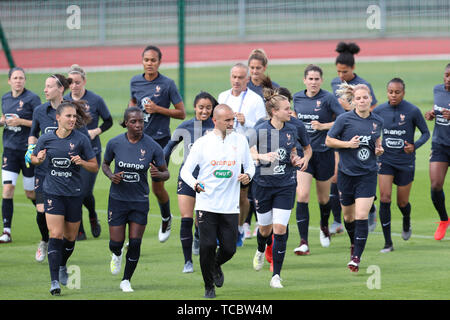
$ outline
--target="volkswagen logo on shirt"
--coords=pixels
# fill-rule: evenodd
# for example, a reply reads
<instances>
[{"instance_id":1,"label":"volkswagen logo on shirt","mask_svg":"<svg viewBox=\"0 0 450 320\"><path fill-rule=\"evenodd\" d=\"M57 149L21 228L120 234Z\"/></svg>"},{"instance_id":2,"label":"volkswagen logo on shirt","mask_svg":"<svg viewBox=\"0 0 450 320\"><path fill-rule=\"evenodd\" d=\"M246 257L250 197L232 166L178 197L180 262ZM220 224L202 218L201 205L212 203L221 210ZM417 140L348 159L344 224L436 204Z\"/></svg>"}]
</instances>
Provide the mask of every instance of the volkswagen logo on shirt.
<instances>
[{"instance_id":1,"label":"volkswagen logo on shirt","mask_svg":"<svg viewBox=\"0 0 450 320\"><path fill-rule=\"evenodd\" d=\"M45 127L44 133L51 133L57 130L59 128L57 127L47 127L46 129Z\"/></svg>"},{"instance_id":2,"label":"volkswagen logo on shirt","mask_svg":"<svg viewBox=\"0 0 450 320\"><path fill-rule=\"evenodd\" d=\"M276 151L277 153L277 157L279 161L281 161L285 159L286 157L287 152L286 151L284 148L280 148Z\"/></svg>"},{"instance_id":3,"label":"volkswagen logo on shirt","mask_svg":"<svg viewBox=\"0 0 450 320\"><path fill-rule=\"evenodd\" d=\"M362 161L366 161L370 156L370 152L368 148L363 148L358 151L358 158Z\"/></svg>"}]
</instances>

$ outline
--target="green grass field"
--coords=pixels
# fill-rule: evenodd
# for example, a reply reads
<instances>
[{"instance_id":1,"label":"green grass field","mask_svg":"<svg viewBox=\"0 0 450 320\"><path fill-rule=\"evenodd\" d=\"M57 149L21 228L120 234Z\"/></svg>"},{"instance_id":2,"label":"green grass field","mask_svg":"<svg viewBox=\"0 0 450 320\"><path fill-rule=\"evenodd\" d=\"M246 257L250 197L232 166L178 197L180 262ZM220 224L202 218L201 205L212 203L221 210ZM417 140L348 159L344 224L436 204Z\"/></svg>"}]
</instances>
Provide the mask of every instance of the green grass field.
<instances>
[{"instance_id":1,"label":"green grass field","mask_svg":"<svg viewBox=\"0 0 450 320\"><path fill-rule=\"evenodd\" d=\"M256 246L256 238L248 239L232 259L223 266L225 286L216 290L218 299L242 300L343 299L348 300L403 299L448 299L450 291L447 281L450 255L448 238L438 242L433 237L439 219L430 199L430 184L428 174L428 159L430 152L430 141L417 151L415 180L411 195L413 236L406 242L401 239L401 215L396 206L395 192L392 201L392 228L395 251L387 254L378 253L384 244L380 223L370 235L362 259L360 271L357 275L351 274L346 267L349 257L349 240L345 233L333 237L330 248L321 248L319 241L319 218L318 205L313 190L310 205L310 256L304 257L295 256L292 252L299 242L294 210L291 216L290 233L282 274L284 289L274 290L269 287L270 275L268 263L259 273L253 270L252 261ZM143 240L140 261L131 282L135 292L130 294L122 293L118 286L122 275L114 276L109 272L110 252L108 246L109 238L106 215L107 202L110 183L101 171L98 176L95 191L98 212L102 227L101 237L95 240L90 233L89 224L85 224L88 240L78 242L67 266L78 266L80 271L80 289L63 288L61 297L52 297L49 293L49 272L47 260L38 264L34 258L39 238L34 207L24 196L21 179L18 183L14 200L15 209L12 228L13 243L0 245L0 300L19 299L33 300L40 299L58 300L135 299L193 300L202 299L204 291L198 256L194 256L194 274L182 274L184 260L179 239L180 219L176 196L176 183L179 165L170 163L171 178L165 185L171 197L171 207L174 219L171 237L165 244L158 243L157 234L160 223L159 209L154 196L150 197L149 223ZM357 63L356 73L371 82L380 104L386 101L385 85L392 77L402 77L406 83L406 99L420 107L423 113L433 106L432 87L442 82L443 72L447 61L421 61L417 62L391 62ZM129 98L129 79L141 70L114 72L100 72L88 74L87 88L103 96L113 115L115 122L112 128L100 136L104 147L109 139L124 131L118 124ZM185 104L188 111L188 118L192 117L192 100L201 89L216 95L229 88L229 66L186 69L186 95ZM302 78L305 65L274 65L269 68L270 78L294 92L304 89ZM26 87L39 94L44 102L43 90L46 74L28 74ZM333 64L323 64L324 76L324 89L330 90L330 81L336 74ZM380 287L373 289L372 273L366 273L375 267L379 272ZM165 69L162 64L161 72L174 79L178 78L176 69ZM6 75L0 75L1 93L9 91ZM443 190L450 194L448 178ZM181 122L172 120L172 130ZM434 124L428 123L431 131ZM87 222L87 211L83 218Z\"/></svg>"}]
</instances>

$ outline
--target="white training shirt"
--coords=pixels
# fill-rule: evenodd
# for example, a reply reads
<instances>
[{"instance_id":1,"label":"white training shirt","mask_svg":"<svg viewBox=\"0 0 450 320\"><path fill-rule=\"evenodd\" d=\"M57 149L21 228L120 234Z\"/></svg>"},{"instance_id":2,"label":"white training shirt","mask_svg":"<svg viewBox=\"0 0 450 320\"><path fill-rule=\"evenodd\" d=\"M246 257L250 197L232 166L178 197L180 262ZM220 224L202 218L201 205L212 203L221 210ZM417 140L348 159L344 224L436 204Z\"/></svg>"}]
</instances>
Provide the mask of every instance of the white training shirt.
<instances>
[{"instance_id":1,"label":"white training shirt","mask_svg":"<svg viewBox=\"0 0 450 320\"><path fill-rule=\"evenodd\" d=\"M229 133L224 139L213 131L195 141L190 150L190 152L180 173L181 177L193 190L197 182L203 182L205 191L196 194L195 210L200 210L218 213L231 214L239 213L240 182L237 179L241 171L241 165L243 166L244 172L249 174L252 179L255 172L255 167L251 157L248 142L244 135L234 132ZM197 180L191 175L197 165L201 168Z\"/></svg>"},{"instance_id":2,"label":"white training shirt","mask_svg":"<svg viewBox=\"0 0 450 320\"><path fill-rule=\"evenodd\" d=\"M245 130L249 128L253 128L257 121L262 118L266 117L266 110L264 102L262 98L255 92L247 88L247 91L242 91L240 95L236 97L231 92L232 88L219 94L218 99L218 104L226 104L232 108L233 112L243 113L245 118L245 122L243 126L236 121L235 123L235 127L238 131Z\"/></svg>"}]
</instances>

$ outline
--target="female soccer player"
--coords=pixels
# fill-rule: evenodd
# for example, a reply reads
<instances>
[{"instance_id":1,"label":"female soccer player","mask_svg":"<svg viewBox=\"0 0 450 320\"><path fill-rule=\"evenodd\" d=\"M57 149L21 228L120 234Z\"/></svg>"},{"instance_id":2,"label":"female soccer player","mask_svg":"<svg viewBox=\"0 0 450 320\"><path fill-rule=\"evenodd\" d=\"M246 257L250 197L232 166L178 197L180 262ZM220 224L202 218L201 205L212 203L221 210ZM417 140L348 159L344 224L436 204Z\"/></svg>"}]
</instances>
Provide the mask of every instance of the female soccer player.
<instances>
[{"instance_id":1,"label":"female soccer player","mask_svg":"<svg viewBox=\"0 0 450 320\"><path fill-rule=\"evenodd\" d=\"M321 89L321 85L323 81L323 73L320 67L314 65L310 65L305 68L303 81L307 89L300 91L293 95L294 109L297 117L304 122L311 141L313 153L312 159L309 162L308 168L304 171L297 171L297 205L296 218L301 240L299 247L294 249L294 253L298 255L308 255L310 252L308 243L309 211L308 203L309 203L312 179L316 178L316 186L317 194L320 210L320 242L323 247L328 247L330 244L330 235L328 227L328 220L331 208L330 201L330 195L331 179L334 174L334 163L335 159L334 150L329 148L325 144L326 134L333 124L336 117L345 112L333 94Z\"/></svg>"},{"instance_id":2,"label":"female soccer player","mask_svg":"<svg viewBox=\"0 0 450 320\"><path fill-rule=\"evenodd\" d=\"M68 78L72 79L70 86L70 92L63 99L75 102L81 100L86 101L87 112L91 115L92 120L87 126L93 149L96 155L98 166L101 164L101 154L102 148L99 135L106 131L112 126L113 122L110 112L102 97L85 88L86 82L86 74L80 66L75 64L70 67L68 74ZM99 223L97 214L95 210L95 199L93 193L95 183L98 172L92 173L85 170L81 170L83 178L82 180L84 184L83 188L84 196L83 204L88 209L91 231L94 237L99 237L101 232L101 227ZM80 231L77 240L86 239L82 219L80 225ZM103 121L102 125L98 126L100 117Z\"/></svg>"},{"instance_id":3,"label":"female soccer player","mask_svg":"<svg viewBox=\"0 0 450 320\"><path fill-rule=\"evenodd\" d=\"M28 139L28 149L25 158L25 163L31 163L31 155L39 136L43 134L55 131L58 127L56 116L56 110L63 100L63 94L69 87L72 79L67 79L62 75L58 74L54 74L46 79L44 91L47 102L35 108L33 112L32 125ZM43 184L46 174L47 163L35 168L35 183L36 205L37 214L36 219L41 235L41 240L38 246L35 257L38 262L42 262L47 255L47 250L49 238L48 229L46 221L46 217L44 211L44 197Z\"/></svg>"},{"instance_id":4,"label":"female soccer player","mask_svg":"<svg viewBox=\"0 0 450 320\"><path fill-rule=\"evenodd\" d=\"M68 259L73 253L82 213L82 184L80 172L81 167L91 172L98 171L98 166L89 139L79 131L74 129L83 126L90 121L90 117L85 111L83 102L62 102L55 111L58 125L57 129L44 134L39 138L31 156L31 162L35 165L46 165L45 171L46 175L43 185L46 220L50 235L48 247L48 257L51 280L50 294L59 296L61 291L60 284L66 285L68 278L66 264Z\"/></svg>"},{"instance_id":5,"label":"female soccer player","mask_svg":"<svg viewBox=\"0 0 450 320\"><path fill-rule=\"evenodd\" d=\"M411 211L411 206L409 202L409 197L414 177L415 167L415 151L429 139L430 135L426 122L419 108L415 106L403 99L405 94L405 85L402 79L394 78L388 82L387 87L388 102L380 105L372 112L382 118L384 123L382 145L384 149L384 153L378 160L379 169L378 171L380 195L380 205L379 210L380 220L385 240L385 245L381 252L386 253L394 250L391 235L391 203L392 185L397 184L397 204L403 216L402 237L405 241L409 239L412 233L410 217ZM415 129L418 127L422 134L418 140L414 142Z\"/></svg>"},{"instance_id":6,"label":"female soccer player","mask_svg":"<svg viewBox=\"0 0 450 320\"><path fill-rule=\"evenodd\" d=\"M450 164L450 64L447 64L444 74L444 83L435 86L433 91L434 95L434 106L433 110L429 111L425 114L425 118L430 121L435 119L435 125L432 138L432 144L430 162L429 168L431 184L431 198L434 206L438 213L440 218L440 222L434 236L436 240L440 240L444 238L447 229L449 224L445 203L445 196L443 188L448 168Z\"/></svg>"},{"instance_id":7,"label":"female soccer player","mask_svg":"<svg viewBox=\"0 0 450 320\"><path fill-rule=\"evenodd\" d=\"M144 115L139 107L131 107L125 110L122 126L127 128L127 132L116 136L107 143L102 166L103 172L111 181L108 204L108 218L110 237L109 247L112 253L110 266L112 274L117 274L121 271L122 250L125 239L126 224L129 224L129 240L124 273L120 286L123 292L133 292L130 281L139 260L141 244L146 225L149 208L149 191L147 171L150 171L151 177L166 181L169 177L169 172L166 165L162 148L150 137L144 134ZM114 174L109 165L115 160Z\"/></svg>"},{"instance_id":8,"label":"female soccer player","mask_svg":"<svg viewBox=\"0 0 450 320\"><path fill-rule=\"evenodd\" d=\"M347 267L353 272L358 272L361 257L368 237L368 215L376 194L377 176L377 168L376 157L381 155L383 151L381 144L381 133L383 122L381 118L369 111L372 101L369 87L363 84L353 86L343 83L338 91L339 96L354 106L354 110L343 114L338 117L327 135L326 142L327 147L338 149L340 159L338 167L338 188L341 194L341 202L344 215L344 223L351 242L351 259Z\"/></svg>"},{"instance_id":9,"label":"female soccer player","mask_svg":"<svg viewBox=\"0 0 450 320\"><path fill-rule=\"evenodd\" d=\"M247 85L247 87L255 92L264 98L263 93L263 87L269 87L273 89L281 87L275 82L271 81L269 77L265 73L268 63L268 59L263 49L254 49L250 54L248 61L248 65L250 73L250 79Z\"/></svg>"},{"instance_id":10,"label":"female soccer player","mask_svg":"<svg viewBox=\"0 0 450 320\"><path fill-rule=\"evenodd\" d=\"M11 227L14 208L13 200L16 183L21 170L23 177L23 185L26 197L35 204L34 179L34 166L26 167L24 158L27 148L27 141L32 121L32 116L34 108L41 104L40 98L34 93L25 88L26 79L24 70L18 66L10 70L8 74L8 83L12 90L2 96L2 113L0 121L0 126L4 126L3 134L2 179L2 206L3 232L0 238L0 243L8 243L12 241L11 234Z\"/></svg>"},{"instance_id":11,"label":"female soccer player","mask_svg":"<svg viewBox=\"0 0 450 320\"><path fill-rule=\"evenodd\" d=\"M360 77L354 72L355 68L355 60L354 55L360 52L360 47L355 43L351 43L339 42L336 49L339 54L336 59L335 62L338 77L334 78L331 83L333 93L337 96L336 92L341 84L345 82L351 85L364 84L369 88L372 100L371 111L375 108L377 101L373 90L371 84L364 79ZM336 153L336 166L335 175L332 179L331 195L331 203L334 221L330 229L330 233L340 233L343 229L341 223L341 207L339 203L339 195L336 183L338 156ZM376 207L373 205L369 214L369 231L373 231L376 226ZM338 97L338 101L346 111L352 110L352 105L347 101Z\"/></svg>"},{"instance_id":12,"label":"female soccer player","mask_svg":"<svg viewBox=\"0 0 450 320\"><path fill-rule=\"evenodd\" d=\"M261 270L264 260L264 253L266 249L267 240L274 234L273 247L273 274L269 285L273 288L283 288L280 275L286 249L287 233L287 227L295 199L296 177L296 166L305 170L309 160L305 157L301 158L297 155L296 144L297 139L304 140L308 137L298 137L298 129L288 122L291 118L289 100L284 96L279 94L277 90L265 88L263 92L266 103L266 109L270 119L256 126L256 145L251 147L252 158L259 163L256 167L253 186L253 194L255 198L255 204L259 225L257 239L258 246L253 260L254 270Z\"/></svg>"},{"instance_id":13,"label":"female soccer player","mask_svg":"<svg viewBox=\"0 0 450 320\"><path fill-rule=\"evenodd\" d=\"M138 106L144 113L145 128L143 132L151 136L163 149L170 139L170 118L174 118L183 120L186 117L184 104L176 86L173 80L161 74L158 70L161 63L162 53L158 47L151 45L145 48L142 54L142 61L144 69L144 73L133 77L130 83L131 99L128 106ZM152 191L157 198L162 218L162 221L158 236L160 242L164 242L170 237L171 223L171 218L169 196L164 187L164 181L159 181L157 177L152 177ZM170 109L171 102L174 106L175 110Z\"/></svg>"},{"instance_id":14,"label":"female soccer player","mask_svg":"<svg viewBox=\"0 0 450 320\"><path fill-rule=\"evenodd\" d=\"M184 156L185 160L189 152L190 148L197 139L203 136L205 132L213 130L214 126L211 116L216 105L218 104L215 98L207 92L201 92L194 98L194 105L195 117L180 124L174 132L171 139L164 149L166 163L169 163L170 157L174 149L180 142L184 140ZM177 191L178 199L178 205L181 217L180 238L185 262L183 272L188 273L193 272L192 253L193 242L192 227L194 223L193 214L196 192L183 181L179 174ZM198 249L198 225L195 228L196 239L197 237L196 246ZM193 173L194 178L198 177L199 167ZM181 171L183 163L180 168Z\"/></svg>"}]
</instances>

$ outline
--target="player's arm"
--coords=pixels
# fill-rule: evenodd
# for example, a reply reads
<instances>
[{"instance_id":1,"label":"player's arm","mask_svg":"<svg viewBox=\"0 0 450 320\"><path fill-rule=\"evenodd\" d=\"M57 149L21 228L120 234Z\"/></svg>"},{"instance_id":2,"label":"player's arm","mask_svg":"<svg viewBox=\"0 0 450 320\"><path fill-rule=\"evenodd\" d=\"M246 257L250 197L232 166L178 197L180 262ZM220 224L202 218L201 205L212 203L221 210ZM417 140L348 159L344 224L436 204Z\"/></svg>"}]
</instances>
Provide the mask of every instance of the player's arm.
<instances>
[{"instance_id":1,"label":"player's arm","mask_svg":"<svg viewBox=\"0 0 450 320\"><path fill-rule=\"evenodd\" d=\"M152 101L150 99L149 103L148 103L144 106L147 113L151 114L155 113L159 113L172 118L183 120L186 116L184 104L181 100L178 104L174 104L174 109L166 108L157 105Z\"/></svg>"},{"instance_id":2,"label":"player's arm","mask_svg":"<svg viewBox=\"0 0 450 320\"><path fill-rule=\"evenodd\" d=\"M119 172L115 174L112 173L110 166L111 161L104 160L102 164L102 170L105 175L106 176L115 184L119 184L122 179L123 171Z\"/></svg>"},{"instance_id":3,"label":"player's arm","mask_svg":"<svg viewBox=\"0 0 450 320\"><path fill-rule=\"evenodd\" d=\"M78 155L71 157L71 160L73 163L82 167L86 170L90 172L94 173L98 172L98 166L97 162L96 157L90 158L92 159L86 160L83 159Z\"/></svg>"}]
</instances>

